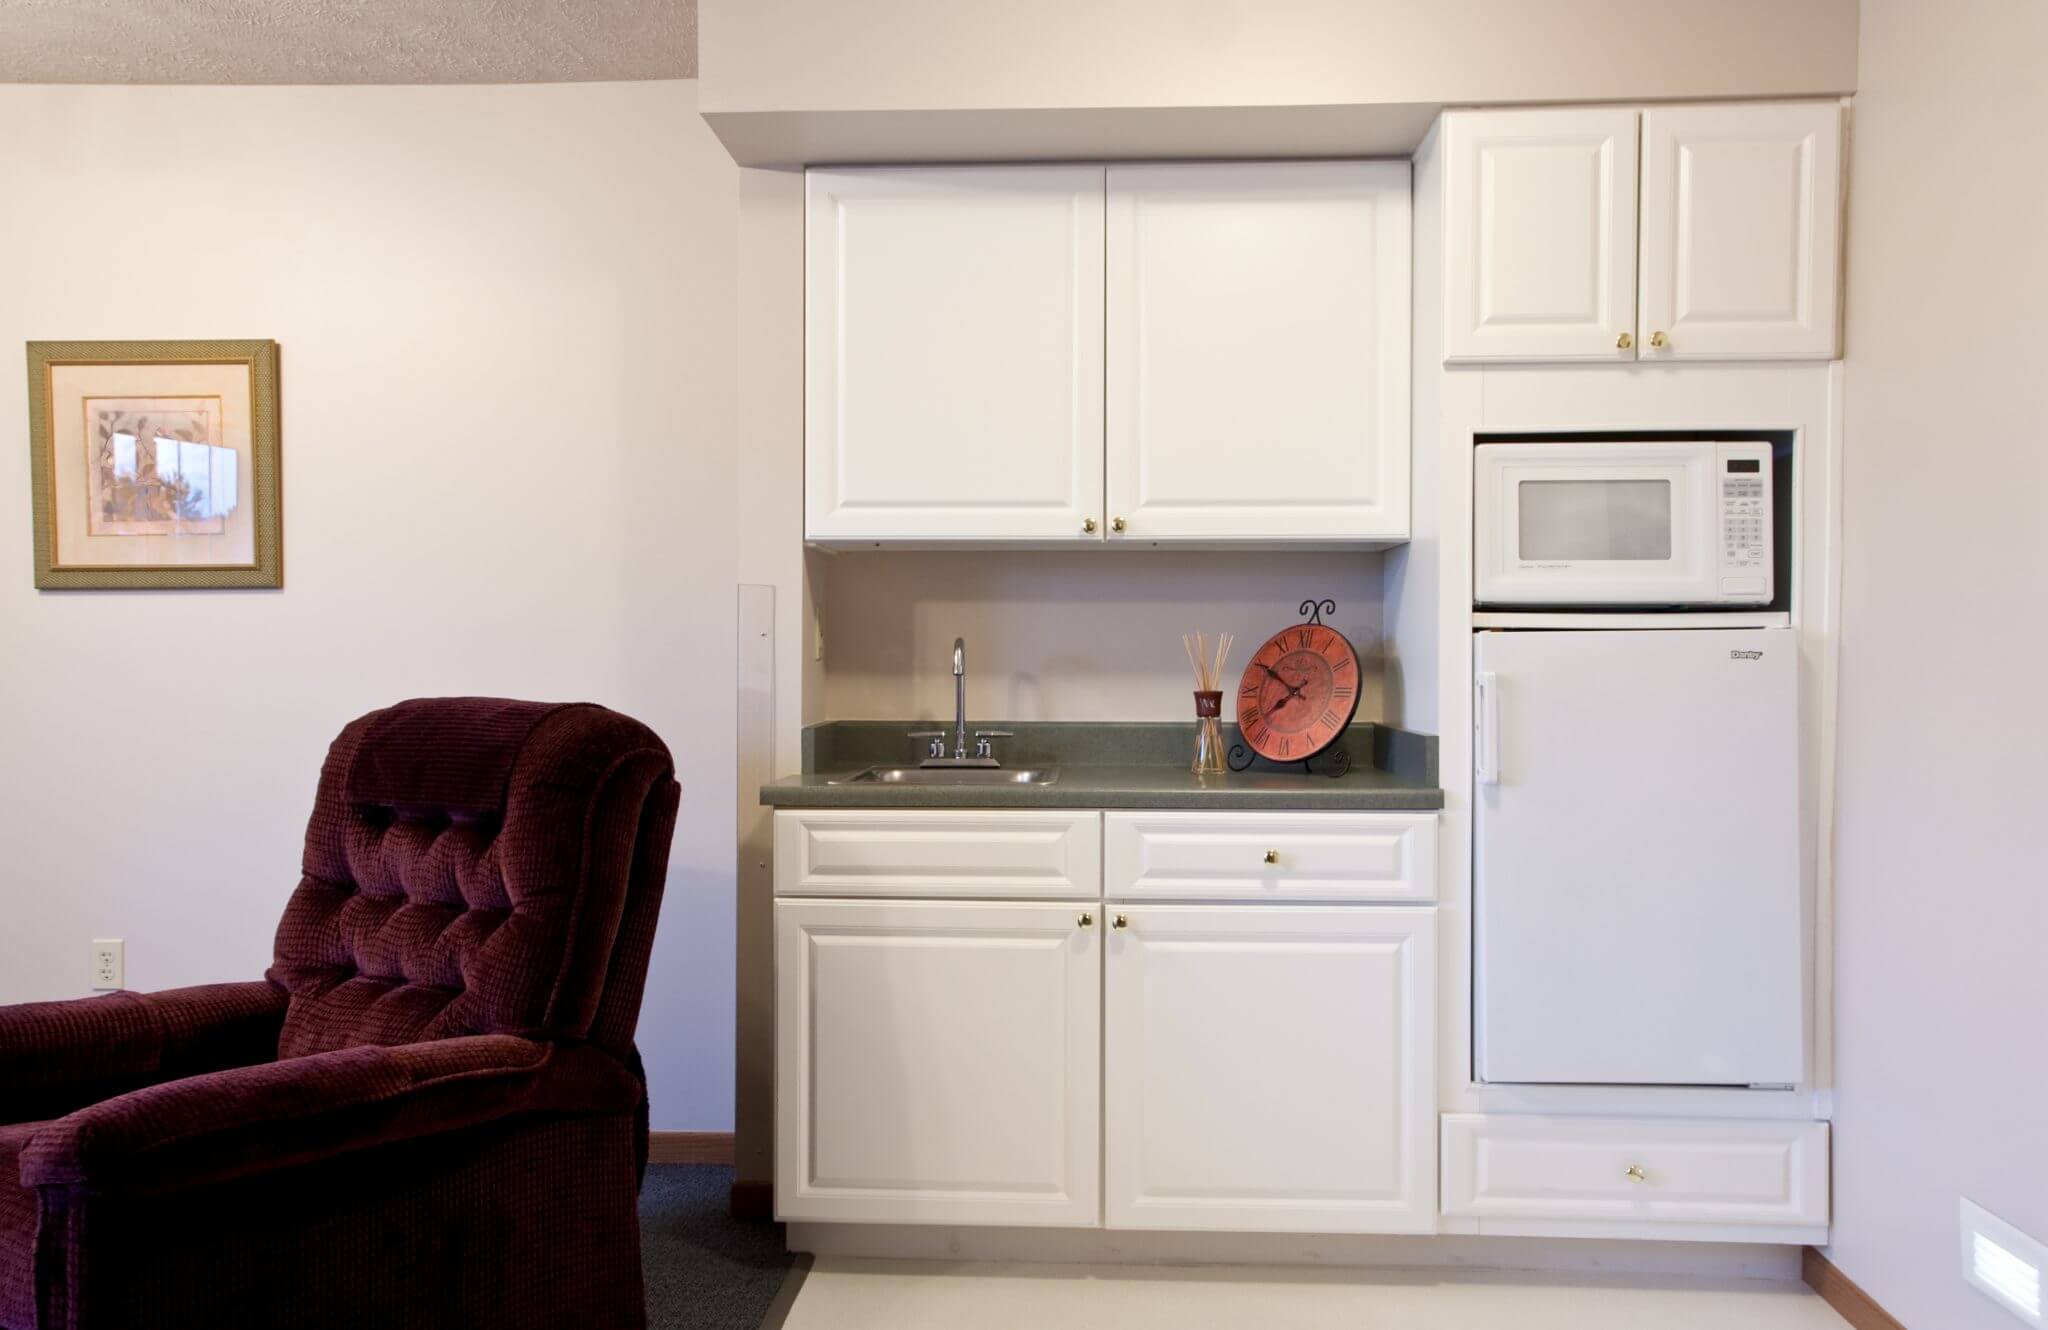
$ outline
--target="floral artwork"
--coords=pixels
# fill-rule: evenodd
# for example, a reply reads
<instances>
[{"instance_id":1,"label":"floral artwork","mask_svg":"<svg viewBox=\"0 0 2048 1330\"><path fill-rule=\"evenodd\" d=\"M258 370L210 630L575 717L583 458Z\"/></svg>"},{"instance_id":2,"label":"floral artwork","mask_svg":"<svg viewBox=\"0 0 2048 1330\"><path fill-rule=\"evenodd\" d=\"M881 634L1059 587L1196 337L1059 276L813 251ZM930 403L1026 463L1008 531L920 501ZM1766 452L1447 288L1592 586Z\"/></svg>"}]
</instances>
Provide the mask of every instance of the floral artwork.
<instances>
[{"instance_id":1,"label":"floral artwork","mask_svg":"<svg viewBox=\"0 0 2048 1330\"><path fill-rule=\"evenodd\" d=\"M270 339L34 342L27 343L29 451L34 584L41 591L163 589L276 589L282 586L282 491L280 476L278 345Z\"/></svg>"},{"instance_id":2,"label":"floral artwork","mask_svg":"<svg viewBox=\"0 0 2048 1330\"><path fill-rule=\"evenodd\" d=\"M131 399L88 398L88 531L95 536L220 535L238 503L239 469L237 452L220 444L221 403L218 398Z\"/></svg>"}]
</instances>

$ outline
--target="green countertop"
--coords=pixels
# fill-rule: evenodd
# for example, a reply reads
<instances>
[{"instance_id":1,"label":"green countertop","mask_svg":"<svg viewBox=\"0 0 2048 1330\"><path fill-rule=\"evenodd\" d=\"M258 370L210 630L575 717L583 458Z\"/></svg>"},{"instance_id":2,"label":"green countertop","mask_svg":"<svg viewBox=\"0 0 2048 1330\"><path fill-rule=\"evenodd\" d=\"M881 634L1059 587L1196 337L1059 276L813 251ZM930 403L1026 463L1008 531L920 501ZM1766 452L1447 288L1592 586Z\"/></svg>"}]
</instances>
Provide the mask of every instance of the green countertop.
<instances>
[{"instance_id":1,"label":"green countertop","mask_svg":"<svg viewBox=\"0 0 2048 1330\"><path fill-rule=\"evenodd\" d=\"M942 728L931 722L832 722L805 730L805 770L761 787L763 804L789 808L994 808L1435 810L1443 807L1443 792L1437 783L1434 738L1373 724L1354 725L1344 741L1354 758L1350 770L1336 777L1260 762L1247 771L1197 778L1185 769L1192 740L1192 724L981 723L983 728L1016 729L1016 738L999 742L998 755L1006 767L1057 766L1060 778L1052 784L988 786L833 784L832 780L872 765L916 765L914 745L903 737L908 730ZM1237 738L1226 726L1226 747Z\"/></svg>"}]
</instances>

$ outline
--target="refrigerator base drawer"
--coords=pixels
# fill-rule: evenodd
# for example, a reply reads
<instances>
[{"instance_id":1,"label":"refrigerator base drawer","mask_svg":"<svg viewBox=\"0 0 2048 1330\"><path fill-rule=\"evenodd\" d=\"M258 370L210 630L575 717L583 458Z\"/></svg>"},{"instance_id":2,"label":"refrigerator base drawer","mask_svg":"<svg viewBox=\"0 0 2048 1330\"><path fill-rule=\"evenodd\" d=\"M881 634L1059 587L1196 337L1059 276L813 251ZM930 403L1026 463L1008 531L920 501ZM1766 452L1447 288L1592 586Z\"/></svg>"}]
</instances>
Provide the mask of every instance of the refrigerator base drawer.
<instances>
[{"instance_id":1,"label":"refrigerator base drawer","mask_svg":"<svg viewBox=\"0 0 2048 1330\"><path fill-rule=\"evenodd\" d=\"M1442 1117L1442 1210L1445 1215L1507 1220L1822 1228L1829 1222L1828 1123L1806 1121L1738 1121L1466 1115Z\"/></svg>"}]
</instances>

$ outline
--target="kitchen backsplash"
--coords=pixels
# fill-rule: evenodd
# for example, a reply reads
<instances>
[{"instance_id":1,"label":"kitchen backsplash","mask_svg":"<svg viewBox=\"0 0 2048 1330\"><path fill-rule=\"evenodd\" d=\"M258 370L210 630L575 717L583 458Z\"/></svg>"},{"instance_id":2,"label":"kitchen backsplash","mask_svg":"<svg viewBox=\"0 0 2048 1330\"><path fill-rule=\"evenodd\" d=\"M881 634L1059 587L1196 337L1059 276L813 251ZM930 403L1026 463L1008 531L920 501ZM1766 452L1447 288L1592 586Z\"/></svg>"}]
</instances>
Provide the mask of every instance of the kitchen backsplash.
<instances>
[{"instance_id":1,"label":"kitchen backsplash","mask_svg":"<svg viewBox=\"0 0 2048 1330\"><path fill-rule=\"evenodd\" d=\"M1351 639L1362 660L1360 722L1382 718L1382 555L1357 552L1223 552L1112 550L1080 552L867 551L811 561L824 634L822 719L865 719L954 714L951 642L966 639L969 719L1023 721L1183 720L1192 717L1192 675L1179 638L1185 632L1233 632L1237 643L1225 672L1232 681L1264 638L1299 619L1296 608L1310 595L1338 602L1330 623Z\"/></svg>"}]
</instances>

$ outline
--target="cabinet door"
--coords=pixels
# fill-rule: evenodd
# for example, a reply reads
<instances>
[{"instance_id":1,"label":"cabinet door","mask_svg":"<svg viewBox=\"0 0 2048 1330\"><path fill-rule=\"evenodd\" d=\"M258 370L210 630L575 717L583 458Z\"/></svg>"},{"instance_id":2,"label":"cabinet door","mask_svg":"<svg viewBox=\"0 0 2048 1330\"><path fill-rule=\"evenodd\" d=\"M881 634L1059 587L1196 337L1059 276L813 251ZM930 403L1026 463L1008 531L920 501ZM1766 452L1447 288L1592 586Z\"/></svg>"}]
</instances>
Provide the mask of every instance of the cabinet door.
<instances>
[{"instance_id":1,"label":"cabinet door","mask_svg":"<svg viewBox=\"0 0 2048 1330\"><path fill-rule=\"evenodd\" d=\"M1308 1232L1426 1232L1435 1227L1434 908L1295 906L1113 906L1106 961L1105 1092L1107 1219L1111 1228L1257 1230Z\"/></svg>"},{"instance_id":2,"label":"cabinet door","mask_svg":"<svg viewBox=\"0 0 2048 1330\"><path fill-rule=\"evenodd\" d=\"M970 1224L1095 1226L1099 1221L1100 907L1085 904L801 901L776 902L777 1082L776 1209L779 1219Z\"/></svg>"},{"instance_id":3,"label":"cabinet door","mask_svg":"<svg viewBox=\"0 0 2048 1330\"><path fill-rule=\"evenodd\" d=\"M1108 180L1108 482L1112 541L1379 542L1406 539L1409 521L1409 167L1404 161L1112 166Z\"/></svg>"},{"instance_id":4,"label":"cabinet door","mask_svg":"<svg viewBox=\"0 0 2048 1330\"><path fill-rule=\"evenodd\" d=\"M1456 113L1445 117L1446 196L1445 361L1624 361L1634 359L1635 311L1637 112L1632 109L1584 109Z\"/></svg>"},{"instance_id":5,"label":"cabinet door","mask_svg":"<svg viewBox=\"0 0 2048 1330\"><path fill-rule=\"evenodd\" d=\"M1840 107L1833 102L1647 109L1643 114L1640 325L1645 359L1832 358L1836 350L1840 207Z\"/></svg>"},{"instance_id":6,"label":"cabinet door","mask_svg":"<svg viewBox=\"0 0 2048 1330\"><path fill-rule=\"evenodd\" d=\"M806 537L816 541L1101 540L1082 526L1101 520L1103 167L1007 166L810 171L806 275Z\"/></svg>"}]
</instances>

